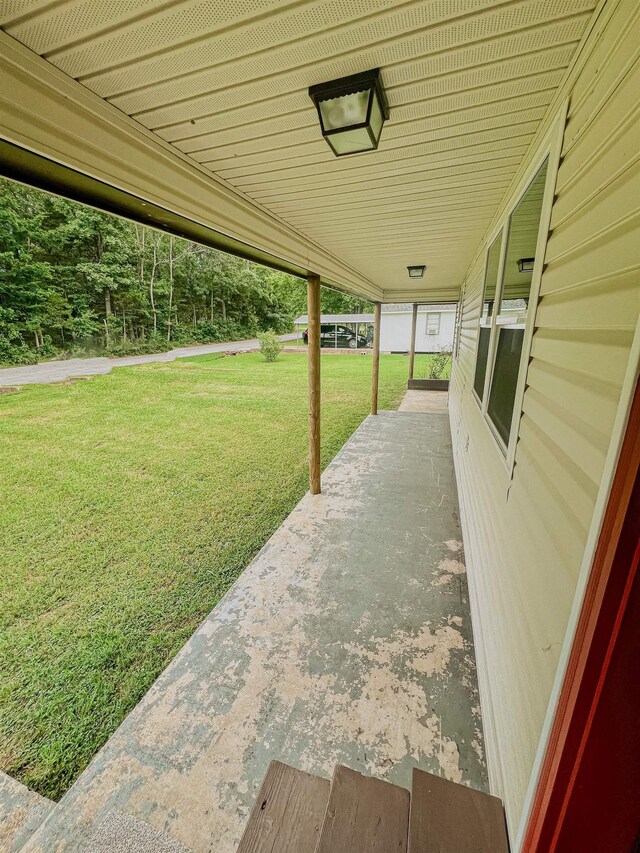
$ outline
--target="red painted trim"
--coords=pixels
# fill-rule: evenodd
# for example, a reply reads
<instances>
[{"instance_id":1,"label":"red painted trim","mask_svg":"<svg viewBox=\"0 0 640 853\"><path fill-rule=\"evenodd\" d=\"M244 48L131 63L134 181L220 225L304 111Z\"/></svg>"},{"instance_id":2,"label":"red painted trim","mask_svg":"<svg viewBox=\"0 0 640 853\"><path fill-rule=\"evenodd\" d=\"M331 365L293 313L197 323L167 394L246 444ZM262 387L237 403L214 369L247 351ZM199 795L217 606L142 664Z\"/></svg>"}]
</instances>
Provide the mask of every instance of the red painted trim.
<instances>
[{"instance_id":1,"label":"red painted trim","mask_svg":"<svg viewBox=\"0 0 640 853\"><path fill-rule=\"evenodd\" d=\"M562 840L564 827L570 825L570 816L574 814L585 789L585 767L589 767L589 757L602 747L590 738L598 709L606 705L608 687L607 677L610 671L612 658L624 640L620 632L637 576L638 561L640 557L640 389L636 388L626 432L611 490L558 705L521 853L565 853L571 850ZM601 801L591 820L611 820L612 812L605 816ZM636 749L628 749L629 762L638 763ZM629 679L637 679L637 673L629 672ZM625 774L625 767L619 767L620 774ZM629 725L635 725L635 720L629 719Z\"/></svg>"}]
</instances>

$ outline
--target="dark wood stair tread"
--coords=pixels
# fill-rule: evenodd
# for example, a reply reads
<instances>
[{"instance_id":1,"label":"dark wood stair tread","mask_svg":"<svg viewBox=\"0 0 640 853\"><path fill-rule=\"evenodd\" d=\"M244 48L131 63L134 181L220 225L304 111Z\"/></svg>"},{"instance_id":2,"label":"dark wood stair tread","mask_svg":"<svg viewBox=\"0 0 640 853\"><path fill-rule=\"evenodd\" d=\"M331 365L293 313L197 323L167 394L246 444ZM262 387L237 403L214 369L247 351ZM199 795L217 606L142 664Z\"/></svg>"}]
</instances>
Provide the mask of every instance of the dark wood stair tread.
<instances>
[{"instance_id":1,"label":"dark wood stair tread","mask_svg":"<svg viewBox=\"0 0 640 853\"><path fill-rule=\"evenodd\" d=\"M508 843L502 802L498 798L425 772L414 769L411 799L409 839L409 853L508 853Z\"/></svg>"},{"instance_id":2,"label":"dark wood stair tread","mask_svg":"<svg viewBox=\"0 0 640 853\"><path fill-rule=\"evenodd\" d=\"M404 853L407 849L409 810L409 792L402 788L374 778L364 776L344 766L338 766L335 770L331 785L331 791L321 834L316 853L388 853Z\"/></svg>"},{"instance_id":3,"label":"dark wood stair tread","mask_svg":"<svg viewBox=\"0 0 640 853\"><path fill-rule=\"evenodd\" d=\"M328 780L303 772L278 761L272 761L269 767L246 826L237 853L314 853L319 836L329 796L330 784Z\"/></svg>"}]
</instances>

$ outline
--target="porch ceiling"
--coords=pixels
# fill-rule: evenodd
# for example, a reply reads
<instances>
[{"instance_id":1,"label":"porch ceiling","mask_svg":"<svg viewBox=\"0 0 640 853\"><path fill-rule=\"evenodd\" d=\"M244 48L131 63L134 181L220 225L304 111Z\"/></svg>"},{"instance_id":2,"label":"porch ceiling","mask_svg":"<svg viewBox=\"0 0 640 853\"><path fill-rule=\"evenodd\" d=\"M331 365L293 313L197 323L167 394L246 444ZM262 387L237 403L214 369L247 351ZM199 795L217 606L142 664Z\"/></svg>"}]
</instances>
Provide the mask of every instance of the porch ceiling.
<instances>
[{"instance_id":1,"label":"porch ceiling","mask_svg":"<svg viewBox=\"0 0 640 853\"><path fill-rule=\"evenodd\" d=\"M597 0L330 0L245 0L131 0L121 3L96 3L89 0L8 0L0 5L0 24L6 33L127 115L187 157L187 161L237 189L381 290L387 302L430 293L437 299L455 297L471 258L565 74ZM391 110L378 151L336 160L320 135L316 113L306 91L310 85L374 67L380 67ZM405 270L408 263L427 263L426 280L409 281Z\"/></svg>"}]
</instances>

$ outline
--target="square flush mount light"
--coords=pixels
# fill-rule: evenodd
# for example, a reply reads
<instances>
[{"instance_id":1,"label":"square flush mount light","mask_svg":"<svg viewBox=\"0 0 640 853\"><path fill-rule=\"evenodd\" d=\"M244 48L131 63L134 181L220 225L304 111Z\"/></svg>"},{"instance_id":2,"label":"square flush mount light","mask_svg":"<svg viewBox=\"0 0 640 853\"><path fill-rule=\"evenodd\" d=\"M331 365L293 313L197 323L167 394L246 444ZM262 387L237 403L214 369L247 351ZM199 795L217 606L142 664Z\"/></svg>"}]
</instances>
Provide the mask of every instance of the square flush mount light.
<instances>
[{"instance_id":1,"label":"square flush mount light","mask_svg":"<svg viewBox=\"0 0 640 853\"><path fill-rule=\"evenodd\" d=\"M389 111L378 68L325 83L309 87L309 94L317 109L323 135L336 156L343 156L377 149L384 121L389 117Z\"/></svg>"},{"instance_id":2,"label":"square flush mount light","mask_svg":"<svg viewBox=\"0 0 640 853\"><path fill-rule=\"evenodd\" d=\"M424 275L426 269L426 265L413 265L407 267L408 274L410 278L422 278Z\"/></svg>"},{"instance_id":3,"label":"square flush mount light","mask_svg":"<svg viewBox=\"0 0 640 853\"><path fill-rule=\"evenodd\" d=\"M519 272L532 272L534 267L535 258L520 258L517 262Z\"/></svg>"}]
</instances>

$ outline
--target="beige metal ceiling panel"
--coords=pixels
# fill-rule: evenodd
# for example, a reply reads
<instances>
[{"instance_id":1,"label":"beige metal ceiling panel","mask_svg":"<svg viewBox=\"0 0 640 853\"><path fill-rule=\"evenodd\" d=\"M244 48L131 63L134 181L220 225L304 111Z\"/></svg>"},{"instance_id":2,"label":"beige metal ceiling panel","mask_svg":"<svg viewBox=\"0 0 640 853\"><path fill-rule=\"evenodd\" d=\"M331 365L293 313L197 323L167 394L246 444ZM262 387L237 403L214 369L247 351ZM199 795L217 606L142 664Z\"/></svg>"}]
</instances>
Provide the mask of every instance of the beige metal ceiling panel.
<instances>
[{"instance_id":1,"label":"beige metal ceiling panel","mask_svg":"<svg viewBox=\"0 0 640 853\"><path fill-rule=\"evenodd\" d=\"M275 86L265 87L263 81L224 90L155 109L137 113L133 116L146 127L153 130L183 123L185 118L190 121L215 114L227 127L237 123L245 123L249 116L254 121L280 114L287 114L310 109L310 102L307 90L296 85L295 90L284 94ZM512 79L530 76L552 70L566 67L576 46L572 45L551 48L462 71L431 78L420 75L419 69L422 63L418 63L410 84L395 87L388 87L383 73L390 108L411 104ZM344 76L348 66L329 71L330 78Z\"/></svg>"},{"instance_id":2,"label":"beige metal ceiling panel","mask_svg":"<svg viewBox=\"0 0 640 853\"><path fill-rule=\"evenodd\" d=\"M483 208L491 206L496 198L501 199L507 186L499 185L477 191L468 198L466 209L458 203L451 208L447 207L447 197L437 199L428 206L417 201L410 209L405 206L399 210L393 203L389 209L386 221L390 227L399 222L403 223L415 219L424 223L426 228L432 219L436 219L455 223L458 215L469 209L473 210L477 216L483 216ZM388 210L383 198L353 211L339 213L335 219L327 216L323 219L318 216L310 217L303 210L287 213L287 219L304 233L339 233L342 229L354 234L365 228L367 233L376 232L376 220ZM451 211L445 220L445 211Z\"/></svg>"},{"instance_id":3,"label":"beige metal ceiling panel","mask_svg":"<svg viewBox=\"0 0 640 853\"><path fill-rule=\"evenodd\" d=\"M332 216L319 217L321 216L307 217L303 209L287 213L287 221L291 221L304 233L339 233L346 230L350 234L366 228L367 233L380 233L376 227L376 220L387 210L383 196L370 205L337 214L336 222ZM429 207L425 207L418 202L412 207L398 210L392 205L385 223L391 227L398 222L404 223L415 218L429 224L430 219L444 217L444 211L452 211L446 221L455 222L459 213L465 209L459 205L449 209L445 195ZM468 201L467 208L476 212L497 197L501 198L504 194L505 186L496 185L495 187L486 188L484 192L475 191ZM425 228L430 226L425 223Z\"/></svg>"},{"instance_id":4,"label":"beige metal ceiling panel","mask_svg":"<svg viewBox=\"0 0 640 853\"><path fill-rule=\"evenodd\" d=\"M429 180L419 181L404 181L401 186L395 187L393 183L379 183L369 188L363 187L357 193L352 190L348 193L330 193L314 198L313 206L309 205L308 198L305 194L289 197L273 202L273 209L288 213L312 209L318 212L325 210L330 219L340 216L340 212L357 211L359 203L364 210L377 201L390 205L396 202L417 204L427 198L431 200L450 198L461 193L452 193L453 188L466 193L473 192L480 187L503 187L511 180L514 166L518 165L518 155L511 155L491 163L489 167L480 169L477 163L463 164L449 170L448 175L434 174Z\"/></svg>"},{"instance_id":5,"label":"beige metal ceiling panel","mask_svg":"<svg viewBox=\"0 0 640 853\"><path fill-rule=\"evenodd\" d=\"M434 217L434 224L425 225L422 221L416 218L391 218L385 229L385 236L411 236L428 234L432 236L437 233L446 233L451 231L452 227L461 228L470 223L477 223L478 217L476 205L464 212L458 211L453 217ZM369 238L373 230L369 221L364 221L360 223L353 223L349 229L349 238L362 244ZM324 225L320 224L314 228L314 233L323 240L335 238L339 232L329 224ZM483 207L491 207L488 205L477 205Z\"/></svg>"},{"instance_id":6,"label":"beige metal ceiling panel","mask_svg":"<svg viewBox=\"0 0 640 853\"><path fill-rule=\"evenodd\" d=\"M483 135L504 133L506 138L533 126L536 130L544 113L545 107L532 110L520 110L507 115L473 122L464 122L444 128L425 131L417 134L411 132L380 145L377 156L382 160L412 156L414 149L424 151L427 144L439 141L455 144L455 140L462 139L472 133ZM326 143L314 142L308 153L295 157L296 151L291 151L285 157L280 149L269 149L248 155L228 158L222 160L210 157L210 152L196 152L189 155L197 161L215 165L215 171L226 178L231 178L262 174L267 170L289 167L312 166L318 163L326 163ZM362 168L367 168L364 160Z\"/></svg>"},{"instance_id":7,"label":"beige metal ceiling panel","mask_svg":"<svg viewBox=\"0 0 640 853\"><path fill-rule=\"evenodd\" d=\"M2 0L0 7L0 26L5 27L11 22L26 15L42 9L43 5L42 0Z\"/></svg>"},{"instance_id":8,"label":"beige metal ceiling panel","mask_svg":"<svg viewBox=\"0 0 640 853\"><path fill-rule=\"evenodd\" d=\"M512 171L511 167L518 162L518 156L506 151L504 157L481 164L472 159L470 163L459 164L454 167L450 165L442 170L420 180L406 180L396 182L379 182L374 186L361 186L358 191L352 187L348 193L329 192L324 198L319 194L314 197L314 202L311 206L305 193L296 194L292 191L287 196L276 205L287 209L310 209L319 210L326 208L336 211L352 209L359 200L366 204L380 198L390 202L394 200L416 201L428 197L432 199L449 196L452 189L457 188L467 192L482 184L501 184Z\"/></svg>"},{"instance_id":9,"label":"beige metal ceiling panel","mask_svg":"<svg viewBox=\"0 0 640 853\"><path fill-rule=\"evenodd\" d=\"M469 20L397 42L393 41L374 46L364 37L362 45L357 49L351 47L344 56L326 59L325 44L298 46L276 51L277 61L270 60L271 52L226 65L206 68L196 74L184 75L157 85L149 85L121 95L110 96L109 100L129 114L147 112L168 103L183 102L227 90L226 101L220 104L227 108L283 94L297 88L306 92L310 81L320 82L329 75L335 77L351 73L354 68L385 67L385 85L388 90L415 80L453 72L458 69L499 61L513 56L579 40L587 16L583 13L563 21L511 33L473 44L471 39L478 31ZM531 2L527 8L532 11L540 10L542 2ZM416 55L423 58L412 62ZM495 12L496 26L500 22Z\"/></svg>"},{"instance_id":10,"label":"beige metal ceiling panel","mask_svg":"<svg viewBox=\"0 0 640 853\"><path fill-rule=\"evenodd\" d=\"M334 273L342 265L350 284L398 301L411 292L454 299L468 263L544 120L588 25L597 0L241 0L0 0L0 20L9 34L46 59L71 84L128 121L128 133L138 133L146 148L155 137L161 152L173 151L185 168L209 180L230 204L234 190L240 194L245 237L265 243L258 222L267 223L275 248L300 258L305 250ZM391 109L377 152L336 160L321 137L308 85L379 66ZM428 263L426 279L408 284L405 266L412 262ZM176 203L186 209L190 201L186 186L175 186ZM75 161L88 150L83 138L67 156ZM149 188L158 190L158 175L148 175ZM200 217L203 189L198 185ZM283 232L291 226L291 241Z\"/></svg>"},{"instance_id":11,"label":"beige metal ceiling panel","mask_svg":"<svg viewBox=\"0 0 640 853\"><path fill-rule=\"evenodd\" d=\"M52 41L56 41L59 30L65 29L67 46L56 49L48 58L59 68L75 79L106 67L111 68L147 55L170 49L178 43L204 36L231 26L235 23L243 23L283 6L281 0L192 0L188 2L157 2L151 7L153 13L140 19L135 13L118 26L103 23L96 31L93 38L76 36L76 8L85 4L71 1L58 7L60 14L51 18L48 25ZM107 12L118 7L118 0L99 0L89 5L101 7ZM31 31L23 28L19 40L30 45ZM37 28L38 18L33 18L32 27ZM18 37L14 31L9 34Z\"/></svg>"},{"instance_id":12,"label":"beige metal ceiling panel","mask_svg":"<svg viewBox=\"0 0 640 853\"><path fill-rule=\"evenodd\" d=\"M348 212L354 210L360 201L365 208L375 201L387 202L397 199L421 201L426 197L433 198L447 198L452 188L472 188L482 184L493 185L505 185L509 183L513 174L513 167L518 164L518 157L510 157L494 163L492 167L479 173L475 163L458 167L455 174L447 176L447 180L442 183L441 176L435 176L430 184L414 182L405 186L402 193L394 192L391 199L388 187L379 186L368 192L366 190L356 197L353 193L330 196L324 199L314 199L314 203L310 206L308 197L299 197L274 204L272 210L281 210L285 213L297 210L325 210L329 219L338 214L340 210Z\"/></svg>"},{"instance_id":13,"label":"beige metal ceiling panel","mask_svg":"<svg viewBox=\"0 0 640 853\"><path fill-rule=\"evenodd\" d=\"M454 224L458 221L460 216L467 213L471 216L476 216L479 209L495 210L495 203L500 200L504 194L505 187L500 185L497 189L476 191L472 194L466 194L458 204L453 204L446 198L427 204L406 206L405 202L399 209L395 204L390 207L385 203L367 207L357 212L351 212L349 216L341 215L337 225L330 221L305 216L303 212L289 215L288 219L296 224L299 229L303 231L310 227L321 238L326 232L333 233L339 228L348 227L350 233L356 235L363 231L370 233L375 222L388 208L388 223L390 228L399 222L404 223L408 215L419 220L436 217L440 223L445 221Z\"/></svg>"},{"instance_id":14,"label":"beige metal ceiling panel","mask_svg":"<svg viewBox=\"0 0 640 853\"><path fill-rule=\"evenodd\" d=\"M392 239L397 242L405 238L414 240L417 236L423 239L426 235L430 238L440 235L445 237L451 236L452 220L442 220L431 226L426 227L417 223L408 222L404 223L390 223L388 229L384 236L386 240ZM359 248L369 242L380 244L380 237L373 238L371 230L360 229L356 226L353 231L349 233L349 239L353 238L352 242L357 241ZM469 215L463 215L455 219L456 237L466 228L477 226L478 218L476 214L475 218L470 212ZM335 243L339 240L345 242L344 234L329 231L325 233L320 229L318 233L325 239Z\"/></svg>"},{"instance_id":15,"label":"beige metal ceiling panel","mask_svg":"<svg viewBox=\"0 0 640 853\"><path fill-rule=\"evenodd\" d=\"M514 160L517 165L528 146L525 140L522 145L509 148L507 157L502 156L505 149L498 143L487 144L468 154L445 153L433 155L424 162L422 171L394 169L388 172L377 170L369 177L358 176L348 182L337 177L332 176L323 181L317 179L299 180L294 187L260 187L251 192L251 197L275 203L278 199L309 198L310 191L315 200L334 197L338 193L351 200L357 199L362 192L368 197L372 190L383 188L392 193L395 189L407 185L415 186L419 182L426 180L437 180L441 176L447 177L456 171L457 167L467 165L473 169L474 174L482 172L484 168L490 168L496 164L506 164Z\"/></svg>"},{"instance_id":16,"label":"beige metal ceiling panel","mask_svg":"<svg viewBox=\"0 0 640 853\"><path fill-rule=\"evenodd\" d=\"M344 158L337 163L333 173L337 178L343 174L349 181L365 180L398 170L410 168L419 172L421 164L438 163L438 155L474 153L485 150L484 145L503 150L505 145L516 147L527 143L536 130L539 123L531 121L520 124L515 123L492 130L473 132L422 143L418 141L413 145L386 148L376 152L376 168L374 173L364 157L355 167L349 165ZM281 167L273 162L268 172L262 167L240 167L229 169L216 169L217 173L236 185L249 184L253 187L297 183L302 179L326 175L327 168L325 159L320 162L297 164L286 161Z\"/></svg>"},{"instance_id":17,"label":"beige metal ceiling panel","mask_svg":"<svg viewBox=\"0 0 640 853\"><path fill-rule=\"evenodd\" d=\"M564 75L563 68L530 77L502 80L487 87L455 92L446 96L407 105L395 105L389 127L397 123L408 123L428 117L457 111L482 105L490 105L505 99L515 98L546 90L556 91ZM277 133L287 133L306 126L318 128L317 117L309 100L304 109L287 114L273 116L273 101L268 108L257 104L254 113L249 108L217 116L208 116L197 121L187 121L155 131L160 137L170 142L174 142L186 139L197 133L201 134L228 131L231 127L238 134L267 136ZM225 134L221 133L219 138L223 139Z\"/></svg>"},{"instance_id":18,"label":"beige metal ceiling panel","mask_svg":"<svg viewBox=\"0 0 640 853\"><path fill-rule=\"evenodd\" d=\"M4 28L7 33L24 43L28 43L31 49L40 54L48 54L72 41L78 43L107 28L111 29L121 24L125 24L147 12L166 8L171 0L108 0L104 3L93 0L84 0L84 2L68 3L39 4L41 8L38 14L29 15L26 19L22 16L19 21L13 20L5 23Z\"/></svg>"},{"instance_id":19,"label":"beige metal ceiling panel","mask_svg":"<svg viewBox=\"0 0 640 853\"><path fill-rule=\"evenodd\" d=\"M552 90L545 90L517 98L510 98L476 107L426 117L410 122L401 123L395 120L386 126L378 149L381 153L391 147L399 147L455 134L458 127L463 128L460 132L466 132L468 124L483 130L488 127L505 125L511 121L538 120L544 115L552 96ZM221 169L232 164L263 162L258 158L265 158L264 163L286 159L293 162L316 156L318 151L326 155L326 143L320 139L314 125L310 125L294 132L249 138L247 130L235 128L225 133L195 136L175 144L184 152L202 159L208 154L211 162L219 163ZM220 143L221 137L230 141Z\"/></svg>"},{"instance_id":20,"label":"beige metal ceiling panel","mask_svg":"<svg viewBox=\"0 0 640 853\"><path fill-rule=\"evenodd\" d=\"M357 49L359 44L373 44L396 37L401 38L421 28L432 28L441 22L506 4L492 0L425 0L411 3L388 0L340 0L277 4L265 2L232 3L244 20L228 32L220 32L219 22L229 4L197 1L174 4L169 12L164 10L146 21L135 23L108 37L80 47L75 46L56 57L56 65L72 76L87 78L97 72L126 62L131 63L162 51L167 53L164 65L148 69L146 79L121 81L119 91L129 91L141 85L233 61L290 42L300 42L298 55L290 57L292 67L309 61L306 53L307 41L325 39L322 58ZM265 13L270 6L276 14L257 16L261 5ZM179 52L175 59L170 54L174 47ZM506 17L505 31L511 28Z\"/></svg>"},{"instance_id":21,"label":"beige metal ceiling panel","mask_svg":"<svg viewBox=\"0 0 640 853\"><path fill-rule=\"evenodd\" d=\"M373 5L369 0L347 3L342 0L324 0L313 3L286 4L267 18L251 21L225 32L178 44L173 50L129 63L124 67L86 75L83 79L95 92L106 98L179 78L201 74L203 69L226 73L227 66L233 67L265 52L293 42L300 43L310 40L317 34L379 11L398 6L397 0L381 0ZM261 77L265 68L260 68Z\"/></svg>"}]
</instances>

